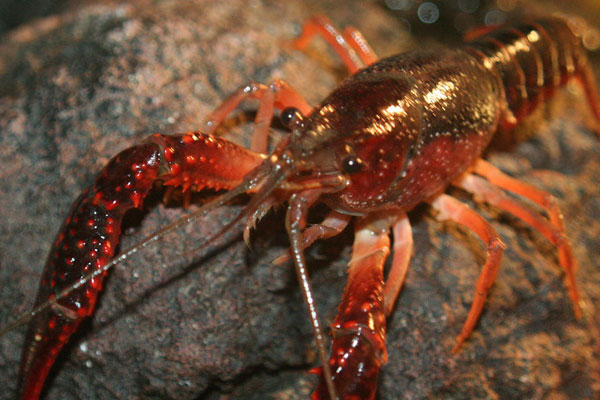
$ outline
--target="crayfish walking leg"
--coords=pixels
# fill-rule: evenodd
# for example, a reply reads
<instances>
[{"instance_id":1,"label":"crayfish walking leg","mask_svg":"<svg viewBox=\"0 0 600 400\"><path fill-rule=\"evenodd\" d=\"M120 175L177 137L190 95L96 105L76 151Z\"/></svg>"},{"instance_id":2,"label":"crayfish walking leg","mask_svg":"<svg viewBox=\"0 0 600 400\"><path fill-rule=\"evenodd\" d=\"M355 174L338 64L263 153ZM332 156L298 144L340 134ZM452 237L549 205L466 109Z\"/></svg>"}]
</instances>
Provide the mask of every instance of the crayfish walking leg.
<instances>
[{"instance_id":1,"label":"crayfish walking leg","mask_svg":"<svg viewBox=\"0 0 600 400\"><path fill-rule=\"evenodd\" d=\"M408 220L405 214L386 213L388 215L376 214L361 219L356 228L352 257L349 263L347 282L337 314L332 325L332 348L329 362L338 393L343 399L374 399L378 375L381 367L388 359L385 345L386 325L386 318L390 313L405 276L412 249L412 237ZM385 283L383 272L385 261L390 251L389 226L394 230L394 257L388 279ZM313 395L313 400L326 399L324 380L320 367L311 371L321 376L321 383Z\"/></svg>"}]
</instances>

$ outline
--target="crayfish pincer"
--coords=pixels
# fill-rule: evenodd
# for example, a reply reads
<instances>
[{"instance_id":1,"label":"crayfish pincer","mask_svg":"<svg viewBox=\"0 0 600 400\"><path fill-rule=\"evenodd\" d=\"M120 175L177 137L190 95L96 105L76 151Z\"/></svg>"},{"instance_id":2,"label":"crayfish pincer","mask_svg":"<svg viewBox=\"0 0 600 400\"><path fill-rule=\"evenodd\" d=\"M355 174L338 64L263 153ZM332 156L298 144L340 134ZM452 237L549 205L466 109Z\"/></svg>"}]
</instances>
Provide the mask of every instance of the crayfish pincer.
<instances>
[{"instance_id":1,"label":"crayfish pincer","mask_svg":"<svg viewBox=\"0 0 600 400\"><path fill-rule=\"evenodd\" d=\"M539 231L557 250L575 316L580 318L580 297L576 281L576 264L559 208L550 194L510 177L481 158L496 132L509 132L572 79L581 84L594 117L600 125L600 105L591 68L575 34L566 22L557 18L533 19L482 31L461 47L434 51L420 50L378 59L361 34L351 27L340 34L326 17L316 17L307 22L295 45L303 50L316 34L327 40L342 59L351 74L317 106L311 106L289 83L278 79L266 84L251 82L233 93L207 117L207 124L198 131L172 135L156 134L116 155L74 203L50 251L31 318L22 357L18 390L20 399L36 400L58 355L85 318L91 315L108 269L114 264L124 216L132 209L140 209L155 183L187 192L211 189L225 192L188 217L160 231L132 249L123 251L125 255L245 193L251 198L239 214L215 233L215 238L245 218L244 236L273 206L284 205L290 251L278 260L292 259L311 321L321 366L312 370L321 380L312 399L375 399L379 370L387 362L386 325L406 276L413 245L411 227L407 213L424 201L434 209L439 220L450 220L469 229L485 243L486 259L475 288L471 307L452 351L457 351L474 329L497 274L505 244L490 223L464 203L444 192L450 185L463 189L476 199L513 215ZM346 287L331 329L331 352L327 354L326 338L309 284L304 250L315 241L337 235L344 229L354 219L354 240ZM260 102L249 150L216 135L217 128L247 98ZM276 110L289 133L268 153L269 130ZM330 210L321 223L307 227L307 213L316 203L324 203ZM547 215L542 215L518 198L537 204ZM386 258L393 249L390 271L384 274Z\"/></svg>"}]
</instances>

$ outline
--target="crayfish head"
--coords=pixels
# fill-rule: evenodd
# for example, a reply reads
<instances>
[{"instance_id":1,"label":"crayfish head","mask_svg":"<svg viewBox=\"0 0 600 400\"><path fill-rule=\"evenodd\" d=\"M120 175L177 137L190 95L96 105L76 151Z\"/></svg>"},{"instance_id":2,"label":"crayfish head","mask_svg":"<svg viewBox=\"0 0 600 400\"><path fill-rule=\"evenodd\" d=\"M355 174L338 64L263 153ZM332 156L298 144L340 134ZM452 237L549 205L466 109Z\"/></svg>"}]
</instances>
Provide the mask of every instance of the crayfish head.
<instances>
[{"instance_id":1,"label":"crayfish head","mask_svg":"<svg viewBox=\"0 0 600 400\"><path fill-rule=\"evenodd\" d=\"M406 169L411 157L411 150L419 140L422 122L421 103L416 99L411 80L387 75L380 78L360 79L350 79L323 101L312 113L293 129L287 149L293 162L293 174L288 181L337 177L343 184L325 194L323 198L332 208L345 213L361 214L384 207L392 203L397 183L406 176Z\"/></svg>"}]
</instances>

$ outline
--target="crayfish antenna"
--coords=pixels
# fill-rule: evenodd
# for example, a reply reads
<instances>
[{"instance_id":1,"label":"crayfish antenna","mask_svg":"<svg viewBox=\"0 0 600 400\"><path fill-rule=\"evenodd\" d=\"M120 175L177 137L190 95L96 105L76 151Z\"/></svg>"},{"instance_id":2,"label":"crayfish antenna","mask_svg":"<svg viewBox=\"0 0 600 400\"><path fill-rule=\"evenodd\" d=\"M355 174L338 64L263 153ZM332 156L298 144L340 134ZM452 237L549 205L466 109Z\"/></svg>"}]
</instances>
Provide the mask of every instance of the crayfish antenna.
<instances>
[{"instance_id":1,"label":"crayfish antenna","mask_svg":"<svg viewBox=\"0 0 600 400\"><path fill-rule=\"evenodd\" d=\"M302 233L306 224L306 219L309 207L316 202L322 191L313 189L293 194L290 199L286 216L286 228L290 241L292 256L298 280L304 300L304 302L307 307L313 328L313 333L320 361L327 391L331 400L337 400L338 398L336 389L333 380L325 343L325 336L321 327L314 298L310 284L303 249L303 237Z\"/></svg>"}]
</instances>

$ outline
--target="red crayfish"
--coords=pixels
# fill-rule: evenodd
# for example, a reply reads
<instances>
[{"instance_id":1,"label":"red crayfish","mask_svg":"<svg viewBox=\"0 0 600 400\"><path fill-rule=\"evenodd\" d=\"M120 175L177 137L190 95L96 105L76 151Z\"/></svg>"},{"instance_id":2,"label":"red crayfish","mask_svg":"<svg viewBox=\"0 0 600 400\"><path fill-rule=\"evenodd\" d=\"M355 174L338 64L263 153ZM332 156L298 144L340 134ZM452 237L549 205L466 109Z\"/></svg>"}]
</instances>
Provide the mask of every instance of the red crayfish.
<instances>
[{"instance_id":1,"label":"red crayfish","mask_svg":"<svg viewBox=\"0 0 600 400\"><path fill-rule=\"evenodd\" d=\"M508 132L571 79L580 81L595 119L600 123L600 105L591 69L575 35L563 20L552 18L530 20L481 32L461 48L436 51L415 51L378 60L364 38L352 27L339 34L324 16L309 20L295 45L302 50L316 33L326 39L340 56L352 75L317 106L312 108L288 83L277 79L269 84L249 83L234 93L210 115L203 130L177 135L157 134L115 156L102 170L93 184L76 200L51 249L42 278L22 357L18 390L21 399L37 399L58 353L85 318L93 313L97 297L119 241L122 217L131 209L139 208L156 182L188 192L206 188L228 191L176 225L186 223L246 192L253 197L237 217L215 234L215 238L246 217L244 236L273 206L287 202L285 224L291 246L289 256L293 261L311 320L322 366L314 370L321 380L312 398L374 399L378 375L387 358L385 343L386 318L391 312L407 272L412 248L411 227L406 213L422 202L430 203L440 220L451 220L472 230L486 244L487 258L476 285L473 303L453 350L457 350L473 331L498 271L504 244L491 225L469 207L444 192L451 184L473 194L475 198L512 214L540 231L557 249L576 317L580 315L578 292L575 277L576 265L560 213L553 196L509 177L482 159L482 154L497 131ZM354 216L356 221L353 251L341 305L331 328L332 343L331 356L326 355L325 337L310 289L303 250L315 241L339 234ZM243 100L251 98L260 100L250 150L213 135L217 127ZM276 109L290 133L267 155L268 132ZM321 223L307 228L307 212L318 202L323 202L332 210ZM534 202L547 211L547 219L504 192L510 192ZM384 277L384 263L393 248L393 258L390 272ZM174 226L170 226L143 242L154 241ZM390 245L389 232L393 231L394 243Z\"/></svg>"}]
</instances>

